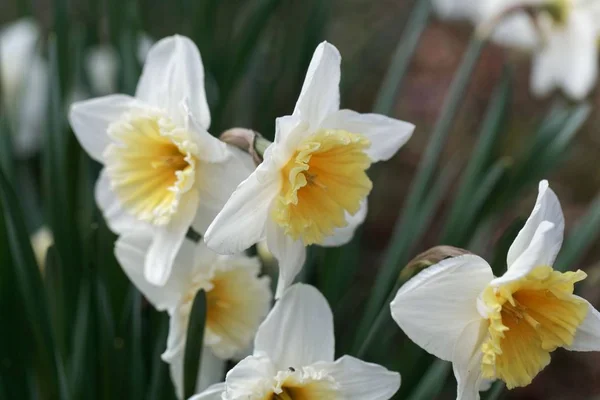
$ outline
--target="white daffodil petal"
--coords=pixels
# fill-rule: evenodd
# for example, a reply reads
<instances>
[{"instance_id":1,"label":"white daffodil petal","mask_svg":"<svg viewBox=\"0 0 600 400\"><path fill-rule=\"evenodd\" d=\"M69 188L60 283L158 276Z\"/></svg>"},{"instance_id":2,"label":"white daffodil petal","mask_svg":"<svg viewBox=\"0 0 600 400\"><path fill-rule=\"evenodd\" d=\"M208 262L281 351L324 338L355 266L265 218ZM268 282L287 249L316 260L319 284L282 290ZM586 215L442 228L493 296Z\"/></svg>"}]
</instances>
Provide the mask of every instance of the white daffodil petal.
<instances>
[{"instance_id":1,"label":"white daffodil petal","mask_svg":"<svg viewBox=\"0 0 600 400\"><path fill-rule=\"evenodd\" d=\"M310 125L310 130L313 131L320 127L321 123L327 115L331 114L339 109L339 84L341 75L340 70L341 57L339 52L336 47L327 42L322 42L315 51L307 72L303 86L294 111L294 116L298 116Z\"/></svg>"},{"instance_id":2,"label":"white daffodil petal","mask_svg":"<svg viewBox=\"0 0 600 400\"><path fill-rule=\"evenodd\" d=\"M588 312L585 319L578 328L573 342L571 346L566 348L573 351L600 351L600 314L586 299L580 299L588 303Z\"/></svg>"},{"instance_id":3,"label":"white daffodil petal","mask_svg":"<svg viewBox=\"0 0 600 400\"><path fill-rule=\"evenodd\" d=\"M325 240L322 246L329 247L335 247L344 245L351 241L358 226L364 222L368 211L368 203L366 198L361 203L360 209L356 214L352 215L346 212L346 220L348 225L342 228L336 228L333 235L325 238Z\"/></svg>"},{"instance_id":4,"label":"white daffodil petal","mask_svg":"<svg viewBox=\"0 0 600 400\"><path fill-rule=\"evenodd\" d=\"M473 5L470 0L433 0L432 2L435 11L438 16L443 19L452 20L471 19L473 15Z\"/></svg>"},{"instance_id":5,"label":"white daffodil petal","mask_svg":"<svg viewBox=\"0 0 600 400\"><path fill-rule=\"evenodd\" d=\"M200 366L196 380L196 384L195 393L199 392L215 390L215 385L223 381L225 365L226 361L217 357L211 352L209 348L204 347L200 361ZM184 395L183 378L184 351L180 351L175 358L168 360L170 369L171 380L175 389L176 394L179 399L183 399ZM221 384L221 390L220 394L225 387Z\"/></svg>"},{"instance_id":6,"label":"white daffodil petal","mask_svg":"<svg viewBox=\"0 0 600 400\"><path fill-rule=\"evenodd\" d=\"M70 108L69 119L72 128L79 142L84 149L92 158L101 163L104 163L103 157L103 153L110 141L107 131L109 125L120 118L122 114L128 111L132 108L141 106L139 101L130 96L118 94L106 96L74 103Z\"/></svg>"},{"instance_id":7,"label":"white daffodil petal","mask_svg":"<svg viewBox=\"0 0 600 400\"><path fill-rule=\"evenodd\" d=\"M223 208L208 228L205 237L206 244L212 249L222 254L234 254L245 250L252 245L265 238L265 221L270 218L269 214L271 202L278 193L280 184L278 175L270 172L262 174L263 170L267 168L264 162L244 181L235 190Z\"/></svg>"},{"instance_id":8,"label":"white daffodil petal","mask_svg":"<svg viewBox=\"0 0 600 400\"><path fill-rule=\"evenodd\" d=\"M328 373L335 381L339 386L341 394L345 400L388 400L398 391L401 381L400 374L390 371L379 365L365 362L350 356L344 356L332 363L316 363L315 367Z\"/></svg>"},{"instance_id":9,"label":"white daffodil petal","mask_svg":"<svg viewBox=\"0 0 600 400\"><path fill-rule=\"evenodd\" d=\"M510 264L508 269L503 276L495 279L490 284L497 286L516 280L520 279L529 274L535 267L542 266L552 266L562 242L562 238L563 234L561 229L557 229L555 225L548 221L542 221L538 226L536 231L529 245L512 264Z\"/></svg>"},{"instance_id":10,"label":"white daffodil petal","mask_svg":"<svg viewBox=\"0 0 600 400\"><path fill-rule=\"evenodd\" d=\"M263 353L269 356L278 370L307 366L319 361L332 362L334 358L334 337L333 316L327 301L319 291L311 286L303 284L296 284L288 289L274 307L258 330L255 340L255 354Z\"/></svg>"},{"instance_id":11,"label":"white daffodil petal","mask_svg":"<svg viewBox=\"0 0 600 400\"><path fill-rule=\"evenodd\" d=\"M322 124L322 128L341 129L352 133L361 134L367 137L371 143L370 147L366 151L372 161L376 162L390 159L410 138L415 128L413 124L377 114L362 114L349 110L340 110L328 116Z\"/></svg>"},{"instance_id":12,"label":"white daffodil petal","mask_svg":"<svg viewBox=\"0 0 600 400\"><path fill-rule=\"evenodd\" d=\"M154 227L153 239L145 261L144 273L147 280L152 284L163 286L170 275L174 260L186 236L187 232L193 221L198 207L198 198L197 193L189 192L182 197L177 214L174 217L167 225L163 226Z\"/></svg>"},{"instance_id":13,"label":"white daffodil petal","mask_svg":"<svg viewBox=\"0 0 600 400\"><path fill-rule=\"evenodd\" d=\"M468 323L481 317L477 310L477 299L480 294L493 278L490 266L480 257L473 255L464 255L444 260L437 264L428 268L421 272L401 287L391 305L392 316L407 336L425 350L439 358L448 361L452 360L454 347Z\"/></svg>"},{"instance_id":14,"label":"white daffodil petal","mask_svg":"<svg viewBox=\"0 0 600 400\"><path fill-rule=\"evenodd\" d=\"M261 354L257 354L243 359L232 369L226 375L226 399L250 399L255 398L256 391L267 393L272 393L272 381L277 371L269 358Z\"/></svg>"},{"instance_id":15,"label":"white daffodil petal","mask_svg":"<svg viewBox=\"0 0 600 400\"><path fill-rule=\"evenodd\" d=\"M225 383L221 382L211 386L203 392L192 397L188 400L222 400L221 394L225 391Z\"/></svg>"},{"instance_id":16,"label":"white daffodil petal","mask_svg":"<svg viewBox=\"0 0 600 400\"><path fill-rule=\"evenodd\" d=\"M487 331L487 326L485 321L480 318L469 323L461 334L455 345L453 355L453 368L455 376L457 380L457 400L480 400L479 392L482 387L483 380L482 375L481 366L483 354L480 350Z\"/></svg>"},{"instance_id":17,"label":"white daffodil petal","mask_svg":"<svg viewBox=\"0 0 600 400\"><path fill-rule=\"evenodd\" d=\"M278 261L279 271L278 282L275 297L277 299L281 297L284 292L293 282L305 263L306 257L306 249L301 240L295 240L291 237L285 234L282 228L277 225L274 221L270 220L266 224L266 232L267 246Z\"/></svg>"},{"instance_id":18,"label":"white daffodil petal","mask_svg":"<svg viewBox=\"0 0 600 400\"><path fill-rule=\"evenodd\" d=\"M148 231L130 231L119 238L115 245L115 255L121 266L128 277L156 309L163 310L176 306L180 298L184 282L181 281L175 277L171 277L162 287L152 285L144 277L143 271L146 255L151 244L152 238Z\"/></svg>"},{"instance_id":19,"label":"white daffodil petal","mask_svg":"<svg viewBox=\"0 0 600 400\"><path fill-rule=\"evenodd\" d=\"M203 163L198 169L196 180L203 183L199 189L199 207L194 224L194 228L203 235L211 223L223 208L223 207L241 182L248 178L254 169L254 165L249 155L236 148L227 148L228 156L223 162L211 163Z\"/></svg>"},{"instance_id":20,"label":"white daffodil petal","mask_svg":"<svg viewBox=\"0 0 600 400\"><path fill-rule=\"evenodd\" d=\"M598 24L593 15L584 10L573 10L566 25L567 27L563 33L565 39L560 47L562 71L559 78L562 83L562 88L568 96L575 100L582 100L587 96L593 87L597 79L598 69L598 44L597 39L600 33L594 25Z\"/></svg>"},{"instance_id":21,"label":"white daffodil petal","mask_svg":"<svg viewBox=\"0 0 600 400\"><path fill-rule=\"evenodd\" d=\"M95 186L95 200L103 215L108 226L114 233L119 234L133 230L152 230L151 224L139 220L122 208L121 204L115 193L111 188L110 178L104 168L100 174Z\"/></svg>"},{"instance_id":22,"label":"white daffodil petal","mask_svg":"<svg viewBox=\"0 0 600 400\"><path fill-rule=\"evenodd\" d=\"M549 188L548 181L542 180L539 184L539 190L536 202L531 214L509 249L507 256L507 264L509 269L524 252L528 249L539 226L544 221L549 221L555 225L555 240L554 247L546 249L551 253L548 256L548 265L553 265L554 260L562 244L562 237L564 229L564 217L560 203L555 193Z\"/></svg>"},{"instance_id":23,"label":"white daffodil petal","mask_svg":"<svg viewBox=\"0 0 600 400\"><path fill-rule=\"evenodd\" d=\"M556 59L559 54L553 47L549 46L548 47L540 49L537 52L533 57L531 71L531 92L538 97L544 97L550 94L557 85L557 77L561 74L559 69L561 61Z\"/></svg>"},{"instance_id":24,"label":"white daffodil petal","mask_svg":"<svg viewBox=\"0 0 600 400\"><path fill-rule=\"evenodd\" d=\"M518 12L507 16L497 25L492 35L492 40L496 43L503 46L515 48L527 51L534 49L540 44L539 35L536 27L532 22L531 18L526 12ZM498 7L493 7L485 12L484 23L498 14Z\"/></svg>"},{"instance_id":25,"label":"white daffodil petal","mask_svg":"<svg viewBox=\"0 0 600 400\"><path fill-rule=\"evenodd\" d=\"M230 153L231 146L220 140L209 133L203 123L195 116L187 98L180 107L185 120L184 125L197 147L197 155L200 160L209 163L215 163L224 162L230 157ZM246 154L249 159L250 157L248 154Z\"/></svg>"},{"instance_id":26,"label":"white daffodil petal","mask_svg":"<svg viewBox=\"0 0 600 400\"><path fill-rule=\"evenodd\" d=\"M184 120L180 107L182 100L188 102L190 110L202 126L206 129L210 126L210 113L205 93L204 78L204 69L199 51L194 43L186 37L176 35L158 41L149 51L146 60L136 91L136 97L154 106L168 110L170 116L180 123Z\"/></svg>"}]
</instances>

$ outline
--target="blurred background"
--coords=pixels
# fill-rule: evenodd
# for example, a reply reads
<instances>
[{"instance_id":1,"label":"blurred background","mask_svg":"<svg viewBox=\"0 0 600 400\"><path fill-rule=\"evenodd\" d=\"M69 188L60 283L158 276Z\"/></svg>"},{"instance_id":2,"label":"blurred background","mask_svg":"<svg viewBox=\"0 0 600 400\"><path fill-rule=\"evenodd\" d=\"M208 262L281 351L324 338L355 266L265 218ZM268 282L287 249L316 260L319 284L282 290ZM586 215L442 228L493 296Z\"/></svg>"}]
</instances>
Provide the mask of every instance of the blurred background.
<instances>
[{"instance_id":1,"label":"blurred background","mask_svg":"<svg viewBox=\"0 0 600 400\"><path fill-rule=\"evenodd\" d=\"M47 374L50 369L36 344L39 321L23 311L21 292L16 293L13 272L3 270L0 308L6 320L0 331L0 385L6 398L55 398L52 379L66 379L76 398L171 398L167 368L158 358L165 333L165 317L153 311L130 286L112 256L112 237L93 203L92 186L100 167L87 158L69 130L66 113L71 102L116 92L133 94L147 49L159 38L177 33L191 37L198 45L206 68L206 87L213 120L210 131L215 135L234 126L249 127L272 139L276 117L291 113L314 48L324 39L336 45L342 54L342 107L362 112L377 111L416 124L414 137L392 160L373 169L374 185L367 222L352 244L334 253L313 249L304 279L323 287L329 277L318 270L323 264L337 263L338 286L324 290L337 316L339 351L349 350L352 336L389 245L415 176L432 140L442 140L434 175L443 177L443 187L427 216L427 225L406 248L406 260L437 243L467 247L494 261L517 220L527 217L535 200L537 180L547 178L561 200L569 231L576 231L576 222L591 221L590 206L598 208L600 139L597 89L590 95L591 113L573 132L560 137L551 153L541 140L556 137L542 130L549 112L568 113L576 107L558 94L548 99L533 98L529 91L529 56L488 45L481 51L452 125L443 139L434 134L452 83L473 32L470 24L442 22L428 12L414 16L423 1L401 0L317 0L295 1L267 0L179 0L33 1L3 0L0 4L0 67L2 102L0 118L0 164L15 191L42 270L46 304L65 367L64 376ZM509 392L506 399L600 399L600 354L556 351L552 362L529 387ZM475 152L494 98L503 105L486 166L500 165L503 170L481 203L459 231L447 227L449 214L456 208L457 193L464 193L463 206L468 208L470 197L461 190L461 176ZM401 371L404 383L398 398L408 398L433 360L409 345L396 325L388 323L381 340L389 345L364 356ZM580 288L582 295L600 307L600 251L592 228L584 246L573 246L567 268L582 268L590 275ZM397 53L409 62L398 88L385 97L381 91L398 65ZM454 379L449 375L442 389L429 398L453 399ZM411 32L416 36L414 52L398 50ZM502 205L494 204L495 196L506 200ZM446 240L455 232L461 239Z\"/></svg>"}]
</instances>

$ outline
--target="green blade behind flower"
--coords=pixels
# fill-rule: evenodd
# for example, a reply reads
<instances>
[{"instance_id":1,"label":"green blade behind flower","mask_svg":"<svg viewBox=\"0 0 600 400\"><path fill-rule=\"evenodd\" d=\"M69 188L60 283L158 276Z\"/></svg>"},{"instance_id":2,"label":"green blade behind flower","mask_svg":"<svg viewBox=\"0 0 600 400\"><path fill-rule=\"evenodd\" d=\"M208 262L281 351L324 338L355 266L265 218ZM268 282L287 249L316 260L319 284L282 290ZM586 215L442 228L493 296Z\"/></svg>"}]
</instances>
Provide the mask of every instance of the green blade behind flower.
<instances>
[{"instance_id":1,"label":"green blade behind flower","mask_svg":"<svg viewBox=\"0 0 600 400\"><path fill-rule=\"evenodd\" d=\"M200 364L203 348L205 326L207 314L206 295L204 290L200 290L195 296L189 320L187 331L187 337L185 345L183 385L184 383L184 398L190 398L195 392L197 378L199 375L201 366Z\"/></svg>"}]
</instances>

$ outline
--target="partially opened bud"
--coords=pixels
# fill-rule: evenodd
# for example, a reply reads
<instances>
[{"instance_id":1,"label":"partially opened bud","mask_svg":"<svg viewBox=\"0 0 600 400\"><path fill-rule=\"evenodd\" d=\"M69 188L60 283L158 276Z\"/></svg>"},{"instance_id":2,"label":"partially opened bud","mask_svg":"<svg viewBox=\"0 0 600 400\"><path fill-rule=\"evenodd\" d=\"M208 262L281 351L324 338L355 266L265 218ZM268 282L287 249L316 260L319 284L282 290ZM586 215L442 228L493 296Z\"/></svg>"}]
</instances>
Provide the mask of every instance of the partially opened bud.
<instances>
[{"instance_id":1,"label":"partially opened bud","mask_svg":"<svg viewBox=\"0 0 600 400\"><path fill-rule=\"evenodd\" d=\"M406 280L413 276L424 269L448 258L459 256L472 253L464 249L445 245L439 245L431 248L419 254L408 263L402 271L399 278L402 280Z\"/></svg>"},{"instance_id":2,"label":"partially opened bud","mask_svg":"<svg viewBox=\"0 0 600 400\"><path fill-rule=\"evenodd\" d=\"M244 128L231 128L221 134L219 138L224 142L233 146L237 147L251 155L256 165L259 165L263 160L264 151L272 143L266 139L258 132Z\"/></svg>"}]
</instances>

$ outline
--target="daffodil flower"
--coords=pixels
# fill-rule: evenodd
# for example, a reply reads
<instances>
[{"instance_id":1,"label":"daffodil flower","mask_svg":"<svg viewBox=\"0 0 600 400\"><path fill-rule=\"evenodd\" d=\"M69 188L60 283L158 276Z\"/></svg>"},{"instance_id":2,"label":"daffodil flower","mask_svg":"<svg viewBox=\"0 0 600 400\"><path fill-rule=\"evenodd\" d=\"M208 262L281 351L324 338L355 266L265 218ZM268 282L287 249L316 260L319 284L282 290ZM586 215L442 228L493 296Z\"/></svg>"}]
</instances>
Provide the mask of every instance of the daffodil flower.
<instances>
[{"instance_id":1,"label":"daffodil flower","mask_svg":"<svg viewBox=\"0 0 600 400\"><path fill-rule=\"evenodd\" d=\"M531 72L531 91L538 96L546 96L555 89L562 89L566 95L576 100L580 100L587 96L597 80L598 62L598 39L600 35L600 2L585 0L435 0L438 12L442 17L451 19L466 18L485 27L493 25L491 40L503 45L533 52L533 66Z\"/></svg>"},{"instance_id":2,"label":"daffodil flower","mask_svg":"<svg viewBox=\"0 0 600 400\"><path fill-rule=\"evenodd\" d=\"M391 305L392 316L410 339L438 358L452 362L458 385L458 400L479 399L478 389L483 379L501 379L510 388L527 386L550 361L550 353L560 347L576 351L600 351L600 314L585 299L573 294L575 283L584 279L587 275L581 271L561 273L552 267L563 240L564 221L560 203L546 181L541 181L535 206L530 216L508 251L506 273L500 277L494 277L490 266L481 258L475 255L464 255L448 259L426 269L409 281L400 289Z\"/></svg>"},{"instance_id":3,"label":"daffodil flower","mask_svg":"<svg viewBox=\"0 0 600 400\"><path fill-rule=\"evenodd\" d=\"M350 240L356 227L364 220L367 209L366 198L373 186L366 173L371 163L391 158L410 137L414 128L411 124L375 114L360 114L339 108L340 54L333 45L324 42L317 47L308 69L307 75L293 114L277 119L275 141L264 151L264 160L250 177L240 185L208 229L205 239L208 246L221 253L237 253L266 238L268 246L278 260L280 270L277 297L290 285L304 263L306 246L312 244L335 246L343 244Z\"/></svg>"},{"instance_id":4,"label":"daffodil flower","mask_svg":"<svg viewBox=\"0 0 600 400\"><path fill-rule=\"evenodd\" d=\"M348 400L388 400L395 394L400 385L400 375L375 364L367 363L347 355L334 362L334 344L333 315L326 300L314 287L302 284L295 284L288 289L259 328L254 345L254 353L237 364L227 375L225 382L215 385L191 399L196 400L298 400L302 399L323 400L341 399Z\"/></svg>"},{"instance_id":5,"label":"daffodil flower","mask_svg":"<svg viewBox=\"0 0 600 400\"><path fill-rule=\"evenodd\" d=\"M433 7L437 15L442 19L455 20L465 20L478 21L486 10L489 4L497 0L432 0Z\"/></svg>"},{"instance_id":6,"label":"daffodil flower","mask_svg":"<svg viewBox=\"0 0 600 400\"><path fill-rule=\"evenodd\" d=\"M600 3L596 1L582 0L513 0L508 2L511 7L518 5L532 6L535 11L532 17L522 11L508 17L507 24L500 23L494 36L495 40L499 42L533 51L533 64L531 74L531 89L536 96L545 96L555 89L560 89L567 95L576 100L580 100L587 96L596 83L598 71L598 39L600 35Z\"/></svg>"},{"instance_id":7,"label":"daffodil flower","mask_svg":"<svg viewBox=\"0 0 600 400\"><path fill-rule=\"evenodd\" d=\"M153 238L144 265L145 276L151 284L162 285L168 278L173 262L190 226L202 234L238 184L250 174L254 167L249 156L211 136L206 130L210 123L210 115L205 95L203 66L197 47L188 39L179 35L158 41L150 50L134 97L123 95L111 95L76 103L72 106L69 117L74 131L81 145L92 158L105 165L96 184L96 200L110 228L116 233L143 228L153 231Z\"/></svg>"},{"instance_id":8,"label":"daffodil flower","mask_svg":"<svg viewBox=\"0 0 600 400\"><path fill-rule=\"evenodd\" d=\"M170 317L169 332L166 349L162 356L163 360L170 364L171 376L179 398L183 397L183 359L190 314L194 299L199 290L204 290L206 294L207 314L204 338L205 347L197 387L200 391L212 384L222 380L225 360L241 356L249 348L259 325L267 314L270 306L272 296L269 277L260 276L260 263L257 258L248 257L242 254L234 256L219 255L208 249L204 243L193 244L190 240L184 243L175 261L172 274L163 287L158 287L149 283L140 269L153 239L143 232L130 232L120 237L116 245L115 254L123 269L132 282L158 310L167 310Z\"/></svg>"},{"instance_id":9,"label":"daffodil flower","mask_svg":"<svg viewBox=\"0 0 600 400\"><path fill-rule=\"evenodd\" d=\"M14 136L15 153L22 157L28 157L38 150L44 129L44 124L48 95L48 66L38 49L40 34L40 30L34 19L24 18L3 27L0 31L0 89L5 102Z\"/></svg>"}]
</instances>

